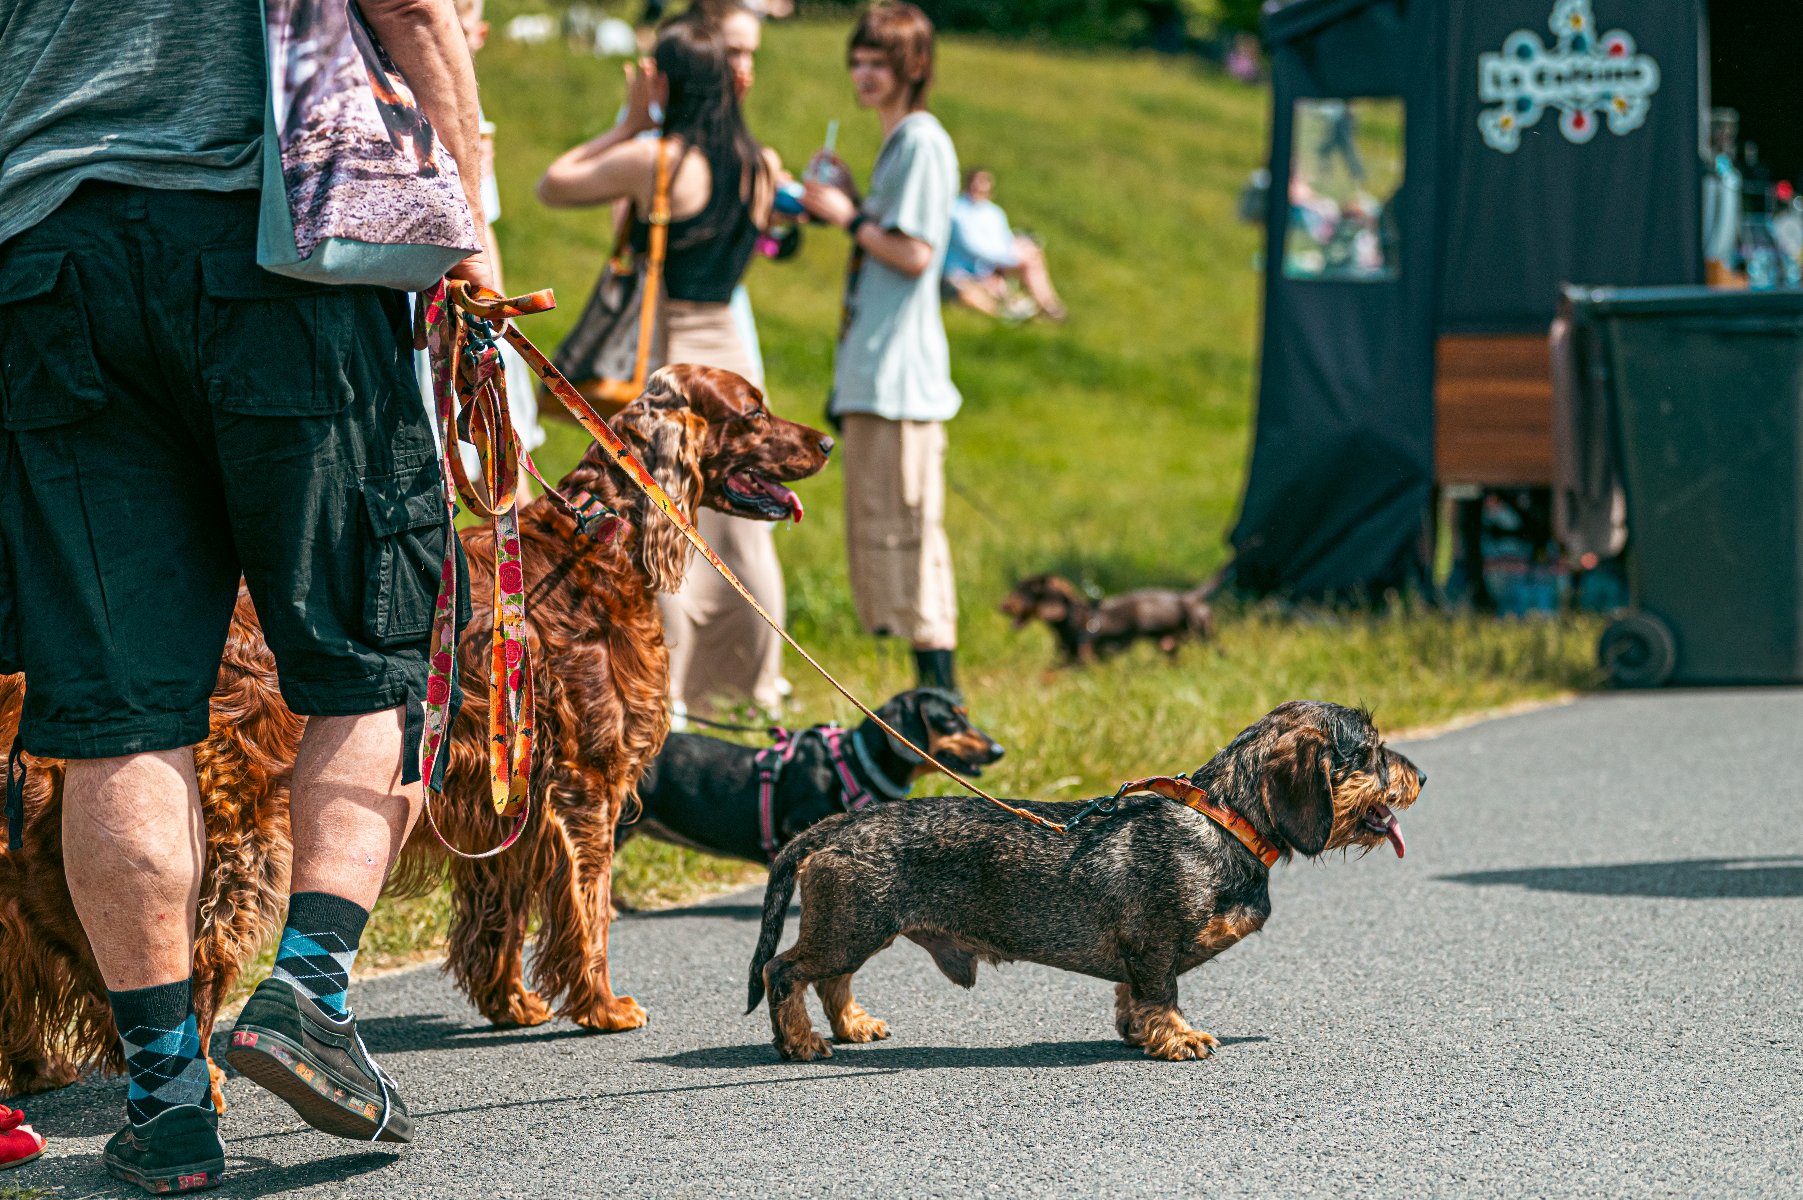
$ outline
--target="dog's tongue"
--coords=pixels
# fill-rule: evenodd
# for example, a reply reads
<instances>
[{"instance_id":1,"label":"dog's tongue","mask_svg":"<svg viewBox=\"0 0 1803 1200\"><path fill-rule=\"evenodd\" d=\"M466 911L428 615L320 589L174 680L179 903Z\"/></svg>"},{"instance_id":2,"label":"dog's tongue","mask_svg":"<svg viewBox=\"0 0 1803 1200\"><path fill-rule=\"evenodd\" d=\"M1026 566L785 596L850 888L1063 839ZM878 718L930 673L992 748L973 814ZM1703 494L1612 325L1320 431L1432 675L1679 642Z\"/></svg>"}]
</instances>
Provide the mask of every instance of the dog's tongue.
<instances>
[{"instance_id":1,"label":"dog's tongue","mask_svg":"<svg viewBox=\"0 0 1803 1200\"><path fill-rule=\"evenodd\" d=\"M1405 853L1405 845L1399 821L1393 813L1386 811L1385 816L1387 822L1385 832L1387 838L1392 845L1398 858L1403 858Z\"/></svg>"},{"instance_id":2,"label":"dog's tongue","mask_svg":"<svg viewBox=\"0 0 1803 1200\"><path fill-rule=\"evenodd\" d=\"M766 493L785 505L788 509L792 522L799 524L803 521L804 511L801 500L792 490L771 481L759 479L758 482Z\"/></svg>"}]
</instances>

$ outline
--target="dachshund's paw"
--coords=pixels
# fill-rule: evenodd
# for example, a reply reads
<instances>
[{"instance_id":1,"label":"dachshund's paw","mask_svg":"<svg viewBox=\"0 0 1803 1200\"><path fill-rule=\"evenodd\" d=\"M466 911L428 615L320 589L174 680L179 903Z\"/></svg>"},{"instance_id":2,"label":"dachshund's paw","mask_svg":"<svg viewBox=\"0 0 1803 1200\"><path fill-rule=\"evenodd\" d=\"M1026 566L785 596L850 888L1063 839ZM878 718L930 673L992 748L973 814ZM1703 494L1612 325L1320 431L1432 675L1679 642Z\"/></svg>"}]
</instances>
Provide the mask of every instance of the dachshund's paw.
<instances>
[{"instance_id":1,"label":"dachshund's paw","mask_svg":"<svg viewBox=\"0 0 1803 1200\"><path fill-rule=\"evenodd\" d=\"M832 1057L833 1051L826 1041L810 1029L808 1032L787 1042L780 1040L775 1042L776 1047L783 1058L790 1061L810 1061Z\"/></svg>"},{"instance_id":2,"label":"dachshund's paw","mask_svg":"<svg viewBox=\"0 0 1803 1200\"><path fill-rule=\"evenodd\" d=\"M535 992L524 991L508 996L505 1006L485 1014L494 1026L501 1028L528 1027L540 1025L551 1019L553 1013L548 1004Z\"/></svg>"},{"instance_id":3,"label":"dachshund's paw","mask_svg":"<svg viewBox=\"0 0 1803 1200\"><path fill-rule=\"evenodd\" d=\"M209 1056L207 1060L210 1082L210 1098L216 1113L223 1114L227 1111L227 1104L224 1093L225 1073L219 1065L212 1061Z\"/></svg>"},{"instance_id":4,"label":"dachshund's paw","mask_svg":"<svg viewBox=\"0 0 1803 1200\"><path fill-rule=\"evenodd\" d=\"M630 996L620 996L608 1001L599 1002L586 1011L574 1014L572 1018L577 1025L601 1032L621 1032L643 1027L648 1022L648 1012Z\"/></svg>"},{"instance_id":5,"label":"dachshund's paw","mask_svg":"<svg viewBox=\"0 0 1803 1200\"><path fill-rule=\"evenodd\" d=\"M891 1035L887 1023L866 1013L860 1013L851 1016L837 1024L834 1031L835 1040L842 1042L859 1044L886 1039Z\"/></svg>"},{"instance_id":6,"label":"dachshund's paw","mask_svg":"<svg viewBox=\"0 0 1803 1200\"><path fill-rule=\"evenodd\" d=\"M1142 1048L1148 1056L1168 1061L1205 1060L1219 1044L1218 1039L1207 1033L1199 1030L1185 1028L1160 1030L1148 1037Z\"/></svg>"}]
</instances>

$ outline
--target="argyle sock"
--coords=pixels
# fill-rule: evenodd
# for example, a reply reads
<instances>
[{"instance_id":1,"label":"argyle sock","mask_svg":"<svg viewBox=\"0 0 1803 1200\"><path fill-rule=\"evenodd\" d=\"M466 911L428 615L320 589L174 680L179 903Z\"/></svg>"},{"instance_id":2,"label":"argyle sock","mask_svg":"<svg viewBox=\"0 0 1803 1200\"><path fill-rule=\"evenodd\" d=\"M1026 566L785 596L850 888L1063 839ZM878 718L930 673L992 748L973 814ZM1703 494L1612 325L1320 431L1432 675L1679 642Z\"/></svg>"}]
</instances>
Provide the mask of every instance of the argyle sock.
<instances>
[{"instance_id":1,"label":"argyle sock","mask_svg":"<svg viewBox=\"0 0 1803 1200\"><path fill-rule=\"evenodd\" d=\"M201 1048L189 979L173 983L108 994L125 1055L129 1076L127 1112L132 1125L143 1125L169 1109L183 1104L212 1108L210 1074Z\"/></svg>"},{"instance_id":2,"label":"argyle sock","mask_svg":"<svg viewBox=\"0 0 1803 1200\"><path fill-rule=\"evenodd\" d=\"M342 1016L346 1011L346 995L350 972L369 913L351 901L325 893L309 892L293 894L271 977L286 981L333 1015Z\"/></svg>"}]
</instances>

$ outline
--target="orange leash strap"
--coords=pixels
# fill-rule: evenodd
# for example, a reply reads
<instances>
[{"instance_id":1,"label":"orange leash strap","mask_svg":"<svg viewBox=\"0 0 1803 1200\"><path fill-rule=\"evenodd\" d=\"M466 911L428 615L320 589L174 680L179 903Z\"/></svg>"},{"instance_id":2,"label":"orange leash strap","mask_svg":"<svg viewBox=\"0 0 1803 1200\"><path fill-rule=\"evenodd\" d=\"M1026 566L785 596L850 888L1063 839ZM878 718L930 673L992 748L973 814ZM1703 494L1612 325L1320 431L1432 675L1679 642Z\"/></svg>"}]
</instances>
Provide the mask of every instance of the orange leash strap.
<instances>
[{"instance_id":1,"label":"orange leash strap","mask_svg":"<svg viewBox=\"0 0 1803 1200\"><path fill-rule=\"evenodd\" d=\"M621 440L574 387L567 382L545 356L509 321L503 327L503 336L511 342L544 383L607 454L610 460L639 488L725 580L782 639L864 716L939 772L972 793L1026 821L1063 833L1066 827L998 799L937 760L882 719L830 673L775 620L734 574ZM473 312L482 313L485 307L508 303L488 291L478 291L471 297L457 301ZM472 291L463 281L449 281L453 294Z\"/></svg>"}]
</instances>

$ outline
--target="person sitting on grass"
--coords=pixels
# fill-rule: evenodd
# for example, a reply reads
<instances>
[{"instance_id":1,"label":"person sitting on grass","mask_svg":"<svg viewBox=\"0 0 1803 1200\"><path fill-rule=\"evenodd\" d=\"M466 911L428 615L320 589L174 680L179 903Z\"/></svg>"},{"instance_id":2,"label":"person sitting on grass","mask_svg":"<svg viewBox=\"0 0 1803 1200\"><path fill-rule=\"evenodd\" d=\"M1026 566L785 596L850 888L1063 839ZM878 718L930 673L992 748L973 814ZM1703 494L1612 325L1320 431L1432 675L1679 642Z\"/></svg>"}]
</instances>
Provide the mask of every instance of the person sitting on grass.
<instances>
[{"instance_id":1,"label":"person sitting on grass","mask_svg":"<svg viewBox=\"0 0 1803 1200\"><path fill-rule=\"evenodd\" d=\"M1041 314L1057 322L1065 319L1067 312L1051 282L1042 247L1033 238L1013 232L1003 209L993 201L994 174L985 168L973 167L965 174L963 191L953 204L951 238L943 276L946 294L987 315L1023 320ZM1011 295L1011 282L1025 288L1026 296Z\"/></svg>"}]
</instances>

